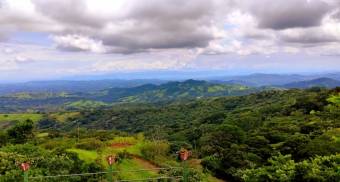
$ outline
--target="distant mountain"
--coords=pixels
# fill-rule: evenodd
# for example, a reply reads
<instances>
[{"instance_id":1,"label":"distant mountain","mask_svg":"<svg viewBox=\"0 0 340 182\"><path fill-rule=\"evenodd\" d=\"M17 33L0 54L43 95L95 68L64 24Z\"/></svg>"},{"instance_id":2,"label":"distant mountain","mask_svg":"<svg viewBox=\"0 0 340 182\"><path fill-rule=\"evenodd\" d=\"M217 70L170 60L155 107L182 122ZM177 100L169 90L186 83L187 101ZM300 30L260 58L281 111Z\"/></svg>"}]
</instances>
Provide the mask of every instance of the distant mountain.
<instances>
[{"instance_id":1,"label":"distant mountain","mask_svg":"<svg viewBox=\"0 0 340 182\"><path fill-rule=\"evenodd\" d=\"M35 81L20 83L14 83L0 84L0 96L17 93L28 92L46 92L53 93L66 92L70 93L79 92L97 92L101 90L106 90L110 88L119 88L114 92L122 92L123 96L127 96L126 94L125 88L129 88L138 87L147 84L160 85L169 82L167 79L175 81L184 81L184 78L193 78L201 80L205 80L215 84L238 85L243 85L251 87L273 86L289 84L289 83L303 81L311 80L324 77L333 79L340 80L340 73L314 74L309 75L291 74L265 74L261 73L239 76L213 76L212 72L174 72L153 72L151 75L146 73L134 73L135 77L128 77L129 74L122 74L110 75L113 77L85 77L73 78L77 80L68 79L68 80ZM232 74L221 71L216 71L215 75L221 75ZM136 88L135 91L130 90L129 92L137 92L142 88Z\"/></svg>"},{"instance_id":2,"label":"distant mountain","mask_svg":"<svg viewBox=\"0 0 340 182\"><path fill-rule=\"evenodd\" d=\"M340 81L334 79L328 78L318 78L316 79L304 81L294 82L288 84L282 85L282 87L287 88L303 88L318 87L322 87L333 88L339 86L340 86Z\"/></svg>"},{"instance_id":3,"label":"distant mountain","mask_svg":"<svg viewBox=\"0 0 340 182\"><path fill-rule=\"evenodd\" d=\"M211 83L206 81L188 80L183 82L168 82L168 83L156 86L154 85L147 85L139 87L133 88L134 94L118 99L122 102L156 102L173 100L184 99L192 99L204 97L221 96L232 96L243 95L255 92L260 89L241 85L232 84L234 85L219 84ZM113 91L118 89L113 89L108 93L116 93ZM132 89L128 89L128 92L131 93Z\"/></svg>"},{"instance_id":4,"label":"distant mountain","mask_svg":"<svg viewBox=\"0 0 340 182\"><path fill-rule=\"evenodd\" d=\"M62 80L48 81L36 81L20 83L0 84L0 95L12 94L16 93L27 92L48 92L52 93L65 92L92 92L106 89L115 87L116 88L123 88L134 87L146 84L159 84L167 82L165 81L157 80L153 80L99 80L77 81Z\"/></svg>"},{"instance_id":5,"label":"distant mountain","mask_svg":"<svg viewBox=\"0 0 340 182\"><path fill-rule=\"evenodd\" d=\"M261 86L276 85L280 85L289 83L295 81L301 81L305 80L309 78L309 76L304 76L295 74L291 75L270 74L265 74L259 73L258 74L254 74L242 76L238 76L228 77L224 78L224 81L230 82L231 81L235 83L244 83L249 86Z\"/></svg>"},{"instance_id":6,"label":"distant mountain","mask_svg":"<svg viewBox=\"0 0 340 182\"><path fill-rule=\"evenodd\" d=\"M218 84L205 81L188 80L183 82L170 82L158 85L152 84L145 84L140 86L128 88L110 88L98 91L88 92L76 92L70 93L66 92L54 93L44 92L36 93L18 93L0 97L0 112L8 111L6 112L14 111L19 108L21 111L29 108L38 110L62 108L71 108L75 109L80 108L90 108L99 106L102 107L109 106L116 103L136 103L145 102L150 103L174 101L175 100L186 100L204 97L225 96L233 96L244 95L266 89L268 88L257 88L234 84Z\"/></svg>"},{"instance_id":7,"label":"distant mountain","mask_svg":"<svg viewBox=\"0 0 340 182\"><path fill-rule=\"evenodd\" d=\"M226 83L230 82L235 83L239 83L243 85L252 86L258 86L256 87L262 86L283 85L288 84L293 82L297 82L311 80L326 77L324 78L329 78L337 80L340 80L340 73L315 74L308 75L292 74L268 74L259 73L255 74L240 76L234 76L224 77L214 78L214 80L224 81Z\"/></svg>"}]
</instances>

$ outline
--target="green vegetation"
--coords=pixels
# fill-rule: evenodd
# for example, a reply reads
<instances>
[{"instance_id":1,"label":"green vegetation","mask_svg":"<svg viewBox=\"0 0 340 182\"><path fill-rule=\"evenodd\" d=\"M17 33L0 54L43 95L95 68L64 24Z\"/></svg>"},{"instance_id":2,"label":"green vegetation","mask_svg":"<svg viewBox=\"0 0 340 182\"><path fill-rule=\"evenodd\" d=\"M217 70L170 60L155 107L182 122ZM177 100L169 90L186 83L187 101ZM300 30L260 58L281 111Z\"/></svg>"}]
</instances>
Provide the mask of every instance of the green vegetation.
<instances>
[{"instance_id":1,"label":"green vegetation","mask_svg":"<svg viewBox=\"0 0 340 182\"><path fill-rule=\"evenodd\" d=\"M183 99L179 101L164 103L157 106L145 103L116 105L99 109L93 108L76 111L44 113L37 123L27 119L0 131L0 181L18 181L20 177L20 170L16 167L16 163L28 160L32 165L31 176L65 174L105 171L108 167L106 158L109 154L118 157L113 169L121 172L115 175L115 179L130 179L147 178L157 176L179 176L183 174L183 170L174 168L170 170L155 170L154 167L179 167L183 165L178 159L177 153L182 147L192 151L192 156L188 161L190 181L219 181L211 176L230 181L340 181L340 175L340 121L339 88L332 89L313 88L305 90L269 90L242 96L218 97L213 96L197 100ZM161 94L155 94L151 100L168 95L174 95L178 98L184 95L198 95L192 94L205 89L204 93L215 93L221 90L221 86L203 87L201 83L192 82L185 90L191 89L190 94L176 89L170 91L162 90ZM98 180L98 176L83 177L62 179L64 181L85 181ZM145 91L143 96L137 94L142 100L151 98ZM173 83L178 88L186 88L184 83ZM149 170L137 172L130 171L142 169Z\"/></svg>"},{"instance_id":2,"label":"green vegetation","mask_svg":"<svg viewBox=\"0 0 340 182\"><path fill-rule=\"evenodd\" d=\"M78 117L80 113L78 112L60 112L58 113L53 113L49 115L49 117L57 121L62 123L65 122L70 121L68 120L73 120Z\"/></svg>"},{"instance_id":3,"label":"green vegetation","mask_svg":"<svg viewBox=\"0 0 340 182\"><path fill-rule=\"evenodd\" d=\"M91 151L80 149L68 149L65 151L77 153L79 158L80 159L88 163L94 162L97 158L98 156L96 151Z\"/></svg>"},{"instance_id":4,"label":"green vegetation","mask_svg":"<svg viewBox=\"0 0 340 182\"><path fill-rule=\"evenodd\" d=\"M336 95L332 95L329 99L328 97L328 101L338 105L340 105L340 94Z\"/></svg>"},{"instance_id":5,"label":"green vegetation","mask_svg":"<svg viewBox=\"0 0 340 182\"><path fill-rule=\"evenodd\" d=\"M63 91L54 93L46 92L22 92L4 96L0 96L0 112L25 112L29 111L40 112L50 112L76 110L80 111L90 109L101 108L105 108L109 107L113 104L122 103L165 103L175 101L186 101L206 97L229 96L246 95L246 94L258 92L267 88L256 88L233 84L229 85L223 84L217 84L204 81L187 80L183 82L170 82L160 85L148 84L130 88L110 88L103 90L92 92L82 92L68 93Z\"/></svg>"},{"instance_id":6,"label":"green vegetation","mask_svg":"<svg viewBox=\"0 0 340 182\"><path fill-rule=\"evenodd\" d=\"M87 111L82 113L81 122L83 127L91 128L112 129L135 133L143 131L148 139L168 140L170 145L169 152L174 153L182 147L193 149L195 155L202 159L203 167L218 177L230 180L242 180L237 171L261 167L268 164L268 160L280 154L285 155L291 155L292 160L297 163L313 159L317 156L327 156L334 155L340 152L339 132L340 124L340 107L334 100L340 91L336 89L331 90L316 88L305 90L270 91L236 97L225 97L205 99L183 103L173 103L160 107L149 106L141 104L138 108L134 107L116 107L106 110ZM143 157L153 160L153 156L141 151ZM64 124L64 129L71 127ZM155 159L160 162L163 159Z\"/></svg>"},{"instance_id":7,"label":"green vegetation","mask_svg":"<svg viewBox=\"0 0 340 182\"><path fill-rule=\"evenodd\" d=\"M268 160L269 165L258 168L248 169L239 171L239 174L244 181L254 182L259 181L340 181L339 169L340 171L340 155L318 156L311 160L305 160L300 162L296 162L292 160L290 155L284 156L280 155L272 158Z\"/></svg>"},{"instance_id":8,"label":"green vegetation","mask_svg":"<svg viewBox=\"0 0 340 182\"><path fill-rule=\"evenodd\" d=\"M158 176L157 172L152 170L148 171L128 172L131 171L145 169L145 165L142 164L135 160L129 159L125 159L117 165L115 169L123 172L119 173L119 179L130 180L143 179L150 178Z\"/></svg>"},{"instance_id":9,"label":"green vegetation","mask_svg":"<svg viewBox=\"0 0 340 182\"><path fill-rule=\"evenodd\" d=\"M18 114L0 114L0 122L13 121L21 121L30 120L34 122L36 122L42 119L42 114L37 114L25 113L22 113Z\"/></svg>"},{"instance_id":10,"label":"green vegetation","mask_svg":"<svg viewBox=\"0 0 340 182\"><path fill-rule=\"evenodd\" d=\"M109 105L103 102L88 100L81 100L79 101L78 101L70 103L66 103L66 107L72 109L84 109L95 108L107 106Z\"/></svg>"}]
</instances>

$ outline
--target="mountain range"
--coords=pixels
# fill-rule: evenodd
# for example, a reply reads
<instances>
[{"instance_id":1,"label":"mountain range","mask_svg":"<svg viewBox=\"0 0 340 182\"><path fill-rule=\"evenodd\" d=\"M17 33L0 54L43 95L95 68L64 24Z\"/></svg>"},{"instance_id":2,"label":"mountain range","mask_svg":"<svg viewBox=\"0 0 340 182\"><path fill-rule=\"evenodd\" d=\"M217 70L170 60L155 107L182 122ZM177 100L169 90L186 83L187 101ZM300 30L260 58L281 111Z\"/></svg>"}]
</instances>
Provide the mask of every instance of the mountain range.
<instances>
[{"instance_id":1,"label":"mountain range","mask_svg":"<svg viewBox=\"0 0 340 182\"><path fill-rule=\"evenodd\" d=\"M317 86L322 87L332 88L340 86L340 81L338 80L339 74L330 74L326 77L295 75L255 74L254 74L253 75L232 77L225 78L217 80L191 80L180 81L152 80L99 80L77 81L48 81L32 82L13 84L6 84L0 85L0 112L8 112L25 111L29 108L36 111L45 110L74 109L83 108L104 107L119 103L158 103L174 101L183 101L196 99L206 97L229 96L234 96L245 95L265 90L278 90L294 88L308 88Z\"/></svg>"},{"instance_id":2,"label":"mountain range","mask_svg":"<svg viewBox=\"0 0 340 182\"><path fill-rule=\"evenodd\" d=\"M56 93L50 92L30 92L16 93L3 96L0 97L0 112L10 112L20 110L24 110L28 108L34 108L35 110L56 109L63 108L70 109L85 108L109 106L113 104L122 103L140 103L144 102L149 103L157 103L181 100L181 101L195 99L204 97L227 96L233 96L244 95L257 92L268 88L264 87L260 88L246 86L233 84L234 85L211 83L206 81L188 80L183 82L175 81L158 85L154 84L145 84L140 86L123 88L110 88L97 91L85 92L60 92Z\"/></svg>"},{"instance_id":3,"label":"mountain range","mask_svg":"<svg viewBox=\"0 0 340 182\"><path fill-rule=\"evenodd\" d=\"M319 87L333 88L339 86L340 86L340 81L334 79L328 78L318 78L316 79L304 81L299 81L286 84L282 85L282 87L287 88L302 88Z\"/></svg>"}]
</instances>

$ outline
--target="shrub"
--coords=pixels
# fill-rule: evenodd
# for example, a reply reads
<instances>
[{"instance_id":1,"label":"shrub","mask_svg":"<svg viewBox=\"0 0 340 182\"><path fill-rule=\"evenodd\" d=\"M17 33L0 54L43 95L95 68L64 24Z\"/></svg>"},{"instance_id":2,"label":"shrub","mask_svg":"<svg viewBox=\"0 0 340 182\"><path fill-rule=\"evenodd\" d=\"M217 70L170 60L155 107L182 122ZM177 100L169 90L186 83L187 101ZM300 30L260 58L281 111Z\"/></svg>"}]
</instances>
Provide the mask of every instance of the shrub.
<instances>
[{"instance_id":1,"label":"shrub","mask_svg":"<svg viewBox=\"0 0 340 182\"><path fill-rule=\"evenodd\" d=\"M146 159L153 160L157 157L165 157L169 152L170 147L168 143L163 141L154 141L152 142L146 142L141 148L141 152L142 156Z\"/></svg>"}]
</instances>

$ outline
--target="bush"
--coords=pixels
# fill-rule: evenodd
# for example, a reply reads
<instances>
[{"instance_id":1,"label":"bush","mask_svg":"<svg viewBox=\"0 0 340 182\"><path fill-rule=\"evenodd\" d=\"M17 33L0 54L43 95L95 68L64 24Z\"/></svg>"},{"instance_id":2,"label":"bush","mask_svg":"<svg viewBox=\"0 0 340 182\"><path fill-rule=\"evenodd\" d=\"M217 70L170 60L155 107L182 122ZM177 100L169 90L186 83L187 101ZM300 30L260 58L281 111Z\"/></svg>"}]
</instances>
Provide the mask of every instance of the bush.
<instances>
[{"instance_id":1,"label":"bush","mask_svg":"<svg viewBox=\"0 0 340 182\"><path fill-rule=\"evenodd\" d=\"M27 121L15 123L17 124L16 125L8 130L7 133L8 137L10 138L11 142L16 143L24 143L30 139L34 137L33 131L34 127L33 121L29 120L25 120Z\"/></svg>"},{"instance_id":2,"label":"bush","mask_svg":"<svg viewBox=\"0 0 340 182\"><path fill-rule=\"evenodd\" d=\"M117 162L119 163L123 161L125 159L131 159L132 158L131 155L132 154L130 154L125 150L121 152L119 152L117 153L116 158Z\"/></svg>"},{"instance_id":3,"label":"bush","mask_svg":"<svg viewBox=\"0 0 340 182\"><path fill-rule=\"evenodd\" d=\"M151 142L146 142L141 148L141 153L144 158L149 160L153 160L157 158L158 157L165 157L169 152L170 147L168 143L163 141L155 141Z\"/></svg>"}]
</instances>

